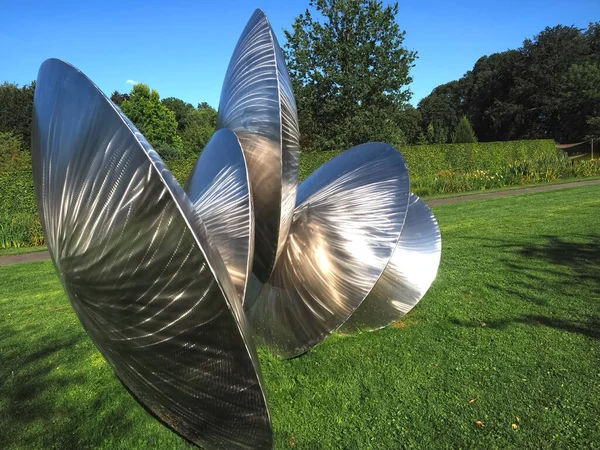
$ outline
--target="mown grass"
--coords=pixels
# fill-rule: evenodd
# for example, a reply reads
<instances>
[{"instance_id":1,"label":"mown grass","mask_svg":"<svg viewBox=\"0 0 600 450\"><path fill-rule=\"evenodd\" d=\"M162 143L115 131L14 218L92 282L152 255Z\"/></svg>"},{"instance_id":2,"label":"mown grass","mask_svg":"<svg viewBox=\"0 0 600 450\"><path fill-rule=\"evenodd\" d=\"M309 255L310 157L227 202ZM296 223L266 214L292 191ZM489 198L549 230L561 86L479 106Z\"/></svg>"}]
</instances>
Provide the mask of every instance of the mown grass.
<instances>
[{"instance_id":1,"label":"mown grass","mask_svg":"<svg viewBox=\"0 0 600 450\"><path fill-rule=\"evenodd\" d=\"M425 299L400 323L378 332L332 337L303 357L283 362L260 350L276 436L276 448L315 449L478 448L600 448L600 254L600 186L562 190L434 207L443 234L443 254L439 275ZM0 267L0 448L190 448L189 444L154 419L127 392L93 346L72 311L49 262Z\"/></svg>"}]
</instances>

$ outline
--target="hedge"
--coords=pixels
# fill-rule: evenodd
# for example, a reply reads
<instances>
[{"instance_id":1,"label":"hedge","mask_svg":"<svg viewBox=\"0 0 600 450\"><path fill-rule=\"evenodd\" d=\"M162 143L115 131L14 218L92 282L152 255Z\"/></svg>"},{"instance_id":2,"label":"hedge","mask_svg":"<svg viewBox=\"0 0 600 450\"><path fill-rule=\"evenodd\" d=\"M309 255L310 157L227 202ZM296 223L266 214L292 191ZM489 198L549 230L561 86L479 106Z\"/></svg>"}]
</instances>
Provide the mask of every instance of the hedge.
<instances>
[{"instance_id":1,"label":"hedge","mask_svg":"<svg viewBox=\"0 0 600 450\"><path fill-rule=\"evenodd\" d=\"M556 149L554 140L525 140L523 141L511 141L484 143L424 145L398 147L400 151L406 160L409 168L410 176L412 180L434 176L443 171L449 170L464 173L479 170L494 172L502 171L511 164L522 161L543 161L549 164L555 164L564 157L562 151ZM338 155L341 151L328 151L330 152L311 153L301 154L300 178L303 179L327 161Z\"/></svg>"},{"instance_id":2,"label":"hedge","mask_svg":"<svg viewBox=\"0 0 600 450\"><path fill-rule=\"evenodd\" d=\"M574 164L561 151L556 149L553 140L532 140L485 143L405 146L399 149L407 161L411 179L411 189L419 196L450 192L459 192L554 180L561 178L595 176L600 174L600 160L584 161ZM38 245L43 243L37 212L31 168L8 172L0 172L0 248L24 245ZM301 154L299 173L301 181L324 163L341 153L337 151ZM197 158L189 158L166 162L176 179L184 186Z\"/></svg>"}]
</instances>

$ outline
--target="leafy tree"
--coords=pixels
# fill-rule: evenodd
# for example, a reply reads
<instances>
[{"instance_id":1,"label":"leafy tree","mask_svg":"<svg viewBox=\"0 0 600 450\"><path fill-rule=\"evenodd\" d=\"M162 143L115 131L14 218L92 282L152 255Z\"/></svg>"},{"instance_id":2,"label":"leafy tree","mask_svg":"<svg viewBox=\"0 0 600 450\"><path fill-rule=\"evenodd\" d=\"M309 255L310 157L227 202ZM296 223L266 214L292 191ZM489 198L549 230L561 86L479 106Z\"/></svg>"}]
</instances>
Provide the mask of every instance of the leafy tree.
<instances>
[{"instance_id":1,"label":"leafy tree","mask_svg":"<svg viewBox=\"0 0 600 450\"><path fill-rule=\"evenodd\" d=\"M130 98L129 94L125 93L119 93L116 89L111 95L110 99L118 106L120 106L124 100L129 100Z\"/></svg>"},{"instance_id":2,"label":"leafy tree","mask_svg":"<svg viewBox=\"0 0 600 450\"><path fill-rule=\"evenodd\" d=\"M422 140L423 136L421 125L421 114L416 108L409 104L407 104L399 113L399 127L405 136L406 144L417 144Z\"/></svg>"},{"instance_id":3,"label":"leafy tree","mask_svg":"<svg viewBox=\"0 0 600 450\"><path fill-rule=\"evenodd\" d=\"M174 97L170 97L161 100L162 104L168 108L175 113L175 117L178 124L178 130L181 134L183 130L183 121L189 112L194 110L193 105L182 100Z\"/></svg>"},{"instance_id":4,"label":"leafy tree","mask_svg":"<svg viewBox=\"0 0 600 450\"><path fill-rule=\"evenodd\" d=\"M600 116L599 76L600 72L600 22L590 23L586 31L570 26L547 27L532 39L526 39L521 48L481 57L475 64L460 80L440 86L418 104L424 131L430 122L436 127L466 115L479 139L483 141L540 138L553 138L560 142L575 142L592 133L589 119ZM448 93L448 86L456 88L454 93Z\"/></svg>"},{"instance_id":5,"label":"leafy tree","mask_svg":"<svg viewBox=\"0 0 600 450\"><path fill-rule=\"evenodd\" d=\"M420 101L418 105L418 109L422 119L423 128L426 129L430 123L432 124L436 133L432 139L431 143L446 143L448 131L454 129L459 121L462 95L458 81L454 81L436 87L431 94Z\"/></svg>"},{"instance_id":6,"label":"leafy tree","mask_svg":"<svg viewBox=\"0 0 600 450\"><path fill-rule=\"evenodd\" d=\"M184 146L187 151L197 154L204 148L216 130L217 122L217 110L204 103L198 105L200 109L191 109L184 118L182 122L182 131L181 135Z\"/></svg>"},{"instance_id":7,"label":"leafy tree","mask_svg":"<svg viewBox=\"0 0 600 450\"><path fill-rule=\"evenodd\" d=\"M452 143L472 143L477 142L477 139L470 123L466 116L462 116L457 125L452 135Z\"/></svg>"},{"instance_id":8,"label":"leafy tree","mask_svg":"<svg viewBox=\"0 0 600 450\"><path fill-rule=\"evenodd\" d=\"M35 80L32 83L19 88L18 85L5 82L0 85L0 132L5 133L10 132L16 137L22 139L23 145L23 149L28 149L31 141L30 125L32 120L32 112L35 87Z\"/></svg>"},{"instance_id":9,"label":"leafy tree","mask_svg":"<svg viewBox=\"0 0 600 450\"><path fill-rule=\"evenodd\" d=\"M24 146L22 136L16 136L11 132L0 132L0 172L13 171L17 169L31 166L31 157L30 153L23 151Z\"/></svg>"},{"instance_id":10,"label":"leafy tree","mask_svg":"<svg viewBox=\"0 0 600 450\"><path fill-rule=\"evenodd\" d=\"M295 20L291 30L285 30L287 41L285 49L298 107L302 147L306 150L324 150L345 148L371 140L389 141L393 143L403 143L406 139L399 125L402 108L411 97L411 93L407 86L412 80L408 74L417 54L403 47L404 33L395 20L398 13L398 3L385 6L380 1L366 0L310 0L309 8Z\"/></svg>"},{"instance_id":11,"label":"leafy tree","mask_svg":"<svg viewBox=\"0 0 600 450\"><path fill-rule=\"evenodd\" d=\"M136 126L161 155L167 159L175 157L182 152L182 141L177 132L177 122L173 112L160 102L160 96L156 90L151 90L146 84L137 84L133 88L129 95L129 99L122 102L120 107L123 112Z\"/></svg>"},{"instance_id":12,"label":"leafy tree","mask_svg":"<svg viewBox=\"0 0 600 450\"><path fill-rule=\"evenodd\" d=\"M427 145L428 144L434 144L435 142L435 131L434 126L431 122L427 127L426 136L425 136Z\"/></svg>"}]
</instances>

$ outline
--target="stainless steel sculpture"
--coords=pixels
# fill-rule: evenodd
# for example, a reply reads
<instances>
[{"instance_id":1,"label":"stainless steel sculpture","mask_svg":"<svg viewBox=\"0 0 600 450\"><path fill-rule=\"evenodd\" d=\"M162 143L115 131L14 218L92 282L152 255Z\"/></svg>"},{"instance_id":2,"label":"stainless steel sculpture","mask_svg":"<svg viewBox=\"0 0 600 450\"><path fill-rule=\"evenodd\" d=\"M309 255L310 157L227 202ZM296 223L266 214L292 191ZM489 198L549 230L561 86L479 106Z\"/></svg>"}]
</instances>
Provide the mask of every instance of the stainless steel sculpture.
<instances>
[{"instance_id":1,"label":"stainless steel sculpture","mask_svg":"<svg viewBox=\"0 0 600 450\"><path fill-rule=\"evenodd\" d=\"M344 325L346 331L357 329L377 330L397 321L410 311L426 293L436 276L441 256L441 236L438 224L433 214L427 205L416 194L411 194L404 227L397 245L387 267L367 297L356 311Z\"/></svg>"},{"instance_id":2,"label":"stainless steel sculpture","mask_svg":"<svg viewBox=\"0 0 600 450\"><path fill-rule=\"evenodd\" d=\"M347 151L326 163L302 183L298 192L297 204L288 240L273 274L258 299L245 305L246 312L253 328L263 342L283 357L293 357L305 352L321 341L346 321L374 286L386 266L399 239L408 206L409 194L409 177L404 159L397 150L387 144L371 143L361 145Z\"/></svg>"},{"instance_id":3,"label":"stainless steel sculpture","mask_svg":"<svg viewBox=\"0 0 600 450\"><path fill-rule=\"evenodd\" d=\"M216 132L202 152L192 171L186 186L186 191L200 218L205 225L212 240L218 248L242 303L246 294L246 289L252 266L254 238L254 225L251 194L244 154L236 136L231 130L221 129Z\"/></svg>"},{"instance_id":4,"label":"stainless steel sculpture","mask_svg":"<svg viewBox=\"0 0 600 450\"><path fill-rule=\"evenodd\" d=\"M298 187L298 122L291 84L280 48L264 13L257 9L241 35L225 77L216 132L200 156L183 191L151 146L112 102L82 72L54 58L41 66L35 91L32 148L37 201L48 246L62 284L86 331L126 386L159 417L192 442L207 448L273 448L272 430L253 335L280 356L293 357L310 350L338 328L375 330L398 320L422 298L436 276L441 254L440 231L434 216L425 203L410 191L408 170L402 154L386 143L368 143L352 148L322 166Z\"/></svg>"},{"instance_id":5,"label":"stainless steel sculpture","mask_svg":"<svg viewBox=\"0 0 600 450\"><path fill-rule=\"evenodd\" d=\"M73 67L59 60L48 60L40 68L35 91L32 149L38 206L52 259L73 307L91 338L126 386L158 416L191 441L209 448L270 448L272 444L271 426L260 377L257 357L236 292L218 250L213 247L202 223L196 219L193 205L154 151L134 127L91 81Z\"/></svg>"},{"instance_id":6,"label":"stainless steel sculpture","mask_svg":"<svg viewBox=\"0 0 600 450\"><path fill-rule=\"evenodd\" d=\"M267 281L284 246L291 223L294 210L298 178L299 144L299 132L295 101L284 58L268 20L262 10L256 10L246 26L236 46L227 71L221 94L218 117L218 128L228 128L235 132L245 154L253 196L255 221L255 240L254 273L262 283Z\"/></svg>"}]
</instances>

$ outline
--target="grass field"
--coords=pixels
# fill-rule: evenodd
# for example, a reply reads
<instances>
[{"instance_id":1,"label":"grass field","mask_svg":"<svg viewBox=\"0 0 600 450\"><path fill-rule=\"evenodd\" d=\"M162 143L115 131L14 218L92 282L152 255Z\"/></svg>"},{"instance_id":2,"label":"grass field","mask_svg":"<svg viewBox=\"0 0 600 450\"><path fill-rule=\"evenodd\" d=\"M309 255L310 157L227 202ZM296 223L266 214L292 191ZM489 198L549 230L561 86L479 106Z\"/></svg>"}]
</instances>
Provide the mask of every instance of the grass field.
<instances>
[{"instance_id":1,"label":"grass field","mask_svg":"<svg viewBox=\"0 0 600 450\"><path fill-rule=\"evenodd\" d=\"M260 351L276 436L276 448L311 449L482 448L600 448L600 185L434 207L443 235L442 262L437 280L420 304L401 322L382 331L345 336L335 335L306 355L290 361L280 361ZM190 448L189 444L155 420L126 391L86 336L74 315L49 262L0 267L0 449L33 448L94 448L117 449L148 448Z\"/></svg>"}]
</instances>

